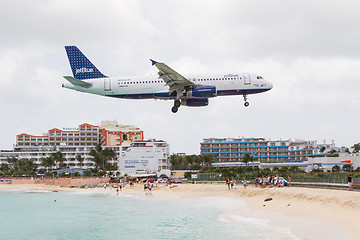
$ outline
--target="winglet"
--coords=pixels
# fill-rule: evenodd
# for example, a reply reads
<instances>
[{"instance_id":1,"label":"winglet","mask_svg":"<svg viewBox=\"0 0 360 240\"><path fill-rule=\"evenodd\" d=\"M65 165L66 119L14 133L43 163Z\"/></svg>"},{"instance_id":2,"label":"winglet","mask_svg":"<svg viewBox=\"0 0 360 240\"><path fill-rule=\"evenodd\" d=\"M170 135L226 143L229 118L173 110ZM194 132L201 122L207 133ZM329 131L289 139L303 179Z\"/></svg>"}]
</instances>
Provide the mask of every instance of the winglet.
<instances>
[{"instance_id":1,"label":"winglet","mask_svg":"<svg viewBox=\"0 0 360 240\"><path fill-rule=\"evenodd\" d=\"M152 63L152 66L156 64L158 62L156 61L155 61L151 59L150 59Z\"/></svg>"}]
</instances>

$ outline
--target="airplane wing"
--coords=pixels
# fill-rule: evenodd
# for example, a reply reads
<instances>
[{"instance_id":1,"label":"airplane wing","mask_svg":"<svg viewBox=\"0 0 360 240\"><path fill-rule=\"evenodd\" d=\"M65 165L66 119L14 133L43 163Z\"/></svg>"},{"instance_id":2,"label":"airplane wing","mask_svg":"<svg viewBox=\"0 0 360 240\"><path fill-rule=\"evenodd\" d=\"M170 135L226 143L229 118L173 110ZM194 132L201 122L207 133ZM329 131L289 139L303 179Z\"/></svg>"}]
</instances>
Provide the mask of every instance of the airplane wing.
<instances>
[{"instance_id":1,"label":"airplane wing","mask_svg":"<svg viewBox=\"0 0 360 240\"><path fill-rule=\"evenodd\" d=\"M151 59L152 65L155 65L159 70L158 75L159 73L159 78L163 79L165 82L169 87L169 92L170 96L173 92L176 92L178 98L183 94L183 90L187 87L191 86L195 86L195 84L190 81L186 78L181 75L165 64L163 63L157 62Z\"/></svg>"}]
</instances>

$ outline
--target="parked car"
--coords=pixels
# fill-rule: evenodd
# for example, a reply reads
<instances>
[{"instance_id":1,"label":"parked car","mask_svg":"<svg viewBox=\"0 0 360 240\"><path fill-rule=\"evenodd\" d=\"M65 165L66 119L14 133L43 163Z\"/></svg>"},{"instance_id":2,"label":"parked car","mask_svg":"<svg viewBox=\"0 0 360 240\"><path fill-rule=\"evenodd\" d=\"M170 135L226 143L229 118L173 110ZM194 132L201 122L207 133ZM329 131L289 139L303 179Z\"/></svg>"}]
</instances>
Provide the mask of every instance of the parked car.
<instances>
[{"instance_id":1,"label":"parked car","mask_svg":"<svg viewBox=\"0 0 360 240\"><path fill-rule=\"evenodd\" d=\"M170 180L167 178L160 178L156 181L158 181L158 183L166 183Z\"/></svg>"},{"instance_id":2,"label":"parked car","mask_svg":"<svg viewBox=\"0 0 360 240\"><path fill-rule=\"evenodd\" d=\"M281 177L279 177L279 182L283 183L283 186L288 186L288 182L285 178ZM276 186L278 184L277 179L275 176L275 181L274 182Z\"/></svg>"}]
</instances>

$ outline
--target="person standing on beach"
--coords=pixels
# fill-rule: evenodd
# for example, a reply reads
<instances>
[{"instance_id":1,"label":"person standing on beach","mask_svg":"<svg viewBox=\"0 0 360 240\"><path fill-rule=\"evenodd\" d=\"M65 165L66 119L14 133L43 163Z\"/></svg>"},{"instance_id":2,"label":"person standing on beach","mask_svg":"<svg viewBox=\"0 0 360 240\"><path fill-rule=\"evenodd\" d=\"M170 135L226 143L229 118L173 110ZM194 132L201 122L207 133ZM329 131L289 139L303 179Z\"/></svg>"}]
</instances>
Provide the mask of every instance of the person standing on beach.
<instances>
[{"instance_id":1,"label":"person standing on beach","mask_svg":"<svg viewBox=\"0 0 360 240\"><path fill-rule=\"evenodd\" d=\"M226 183L228 187L229 191L230 189L230 181L227 177L226 179Z\"/></svg>"},{"instance_id":2,"label":"person standing on beach","mask_svg":"<svg viewBox=\"0 0 360 240\"><path fill-rule=\"evenodd\" d=\"M291 187L291 176L288 176L288 186Z\"/></svg>"},{"instance_id":3,"label":"person standing on beach","mask_svg":"<svg viewBox=\"0 0 360 240\"><path fill-rule=\"evenodd\" d=\"M116 192L118 196L119 194L119 188L116 188Z\"/></svg>"},{"instance_id":4,"label":"person standing on beach","mask_svg":"<svg viewBox=\"0 0 360 240\"><path fill-rule=\"evenodd\" d=\"M246 179L244 177L243 180L244 189L246 189L247 183Z\"/></svg>"},{"instance_id":5,"label":"person standing on beach","mask_svg":"<svg viewBox=\"0 0 360 240\"><path fill-rule=\"evenodd\" d=\"M347 179L348 179L349 192L350 191L352 191L352 177L350 174Z\"/></svg>"}]
</instances>

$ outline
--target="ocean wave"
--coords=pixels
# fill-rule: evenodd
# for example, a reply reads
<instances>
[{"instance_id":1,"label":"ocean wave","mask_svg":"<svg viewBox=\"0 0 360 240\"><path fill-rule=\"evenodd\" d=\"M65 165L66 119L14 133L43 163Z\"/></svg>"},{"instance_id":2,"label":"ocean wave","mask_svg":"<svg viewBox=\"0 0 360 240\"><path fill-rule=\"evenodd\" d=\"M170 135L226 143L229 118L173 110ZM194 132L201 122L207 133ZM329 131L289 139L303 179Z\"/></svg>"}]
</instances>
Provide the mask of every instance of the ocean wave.
<instances>
[{"instance_id":1,"label":"ocean wave","mask_svg":"<svg viewBox=\"0 0 360 240\"><path fill-rule=\"evenodd\" d=\"M248 231L253 231L261 235L263 234L264 239L272 239L276 238L286 240L284 239L294 240L298 240L302 239L298 237L291 232L290 228L283 227L279 227L271 225L271 221L267 219L263 219L257 218L247 217L239 215L225 214L221 214L218 218L218 222L232 223L236 223L245 226Z\"/></svg>"},{"instance_id":2,"label":"ocean wave","mask_svg":"<svg viewBox=\"0 0 360 240\"><path fill-rule=\"evenodd\" d=\"M50 193L53 191L45 190L26 190L25 193Z\"/></svg>"}]
</instances>

